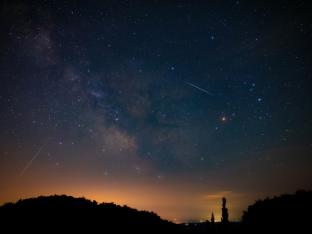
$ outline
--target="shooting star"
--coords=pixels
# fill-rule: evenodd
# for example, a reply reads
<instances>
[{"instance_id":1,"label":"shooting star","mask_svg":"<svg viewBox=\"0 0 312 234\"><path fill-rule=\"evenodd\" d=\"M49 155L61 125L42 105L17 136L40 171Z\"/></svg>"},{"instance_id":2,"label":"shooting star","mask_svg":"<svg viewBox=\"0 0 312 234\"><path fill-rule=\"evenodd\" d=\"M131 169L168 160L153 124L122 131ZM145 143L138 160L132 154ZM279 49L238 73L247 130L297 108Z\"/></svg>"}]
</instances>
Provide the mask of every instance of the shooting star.
<instances>
[{"instance_id":1,"label":"shooting star","mask_svg":"<svg viewBox=\"0 0 312 234\"><path fill-rule=\"evenodd\" d=\"M36 152L31 159L31 160L28 161L28 162L23 169L20 174L22 176L28 169L32 164L34 160L38 157L41 152L46 146L48 144L49 140L45 142L46 143L42 145Z\"/></svg>"},{"instance_id":2,"label":"shooting star","mask_svg":"<svg viewBox=\"0 0 312 234\"><path fill-rule=\"evenodd\" d=\"M203 92L211 96L214 96L214 94L196 85L189 82L187 82L185 81L186 84Z\"/></svg>"}]
</instances>

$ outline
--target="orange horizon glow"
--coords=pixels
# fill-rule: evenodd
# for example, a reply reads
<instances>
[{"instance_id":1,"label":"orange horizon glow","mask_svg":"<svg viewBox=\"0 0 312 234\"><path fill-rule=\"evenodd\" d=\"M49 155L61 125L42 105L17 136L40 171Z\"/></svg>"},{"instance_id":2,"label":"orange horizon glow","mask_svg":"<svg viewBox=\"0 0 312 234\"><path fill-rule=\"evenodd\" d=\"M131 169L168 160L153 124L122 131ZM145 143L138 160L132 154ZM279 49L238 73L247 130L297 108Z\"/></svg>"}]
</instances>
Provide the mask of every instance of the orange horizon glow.
<instances>
[{"instance_id":1,"label":"orange horizon glow","mask_svg":"<svg viewBox=\"0 0 312 234\"><path fill-rule=\"evenodd\" d=\"M59 180L59 184L46 178L42 184L43 178L35 180L33 176L22 180L16 180L11 187L6 189L0 199L1 204L8 202L15 202L18 200L32 197L54 195L61 195L63 194L75 197L84 197L90 200L94 200L101 204L103 202L108 203L112 202L121 206L125 205L140 210L145 210L154 212L162 218L176 223L180 223L192 221L201 221L210 220L212 211L214 213L216 222L221 219L221 197L226 196L229 201L230 218L234 221L240 220L241 215L241 211L237 208L241 206L239 200L241 195L231 191L209 192L205 193L195 186L190 186L185 192L185 185L181 186L173 184L150 184L145 182L134 184L129 184L126 182L118 182L114 183L108 182L93 182L86 180L74 180L70 182L66 180Z\"/></svg>"},{"instance_id":2,"label":"orange horizon glow","mask_svg":"<svg viewBox=\"0 0 312 234\"><path fill-rule=\"evenodd\" d=\"M290 169L276 173L273 167L269 174L270 166L264 175L256 169L260 162L267 166L266 161L256 161L250 160L243 163L232 164L232 167L227 167L220 169L221 178L212 173L208 174L203 183L194 172L193 177L187 177L184 173L169 177L157 178L157 172L150 168L144 172L144 176L140 175L129 177L126 173L108 173L96 174L97 172L87 169L84 164L63 164L56 168L50 168L53 166L37 163L32 165L32 168L22 175L19 173L24 163L11 165L3 168L1 172L0 195L0 204L7 202L14 202L20 199L45 195L64 194L76 197L83 197L100 202L113 202L119 205L125 205L140 210L153 211L163 218L178 223L182 222L210 220L212 211L216 221L220 221L221 215L221 198L226 196L230 221L240 221L243 211L256 200L285 193L294 192L299 188L304 188L306 177L310 170L307 162L299 173L291 173ZM304 155L304 153L299 154L298 150L284 149L277 149L262 153L266 155L273 155L284 158L292 154ZM247 177L239 173L248 167L256 174L252 177ZM293 174L293 180L286 186L282 186L285 175ZM270 175L274 173L274 182ZM258 181L256 188L254 181ZM303 181L300 185L299 181Z\"/></svg>"}]
</instances>

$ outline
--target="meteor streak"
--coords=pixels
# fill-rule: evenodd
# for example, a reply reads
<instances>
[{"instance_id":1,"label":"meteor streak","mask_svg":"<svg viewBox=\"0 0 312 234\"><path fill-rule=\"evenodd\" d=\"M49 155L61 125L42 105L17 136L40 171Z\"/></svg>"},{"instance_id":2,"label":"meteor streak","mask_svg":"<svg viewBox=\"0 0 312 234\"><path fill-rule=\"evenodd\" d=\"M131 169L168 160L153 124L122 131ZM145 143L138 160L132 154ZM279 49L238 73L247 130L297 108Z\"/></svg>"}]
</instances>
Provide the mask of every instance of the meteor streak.
<instances>
[{"instance_id":1,"label":"meteor streak","mask_svg":"<svg viewBox=\"0 0 312 234\"><path fill-rule=\"evenodd\" d=\"M185 81L186 84L203 92L211 96L215 95L214 94L196 85L189 82L187 82Z\"/></svg>"},{"instance_id":2,"label":"meteor streak","mask_svg":"<svg viewBox=\"0 0 312 234\"><path fill-rule=\"evenodd\" d=\"M32 164L34 160L38 157L42 150L45 148L49 141L48 141L40 147L33 156L28 162L23 169L20 174L22 176Z\"/></svg>"}]
</instances>

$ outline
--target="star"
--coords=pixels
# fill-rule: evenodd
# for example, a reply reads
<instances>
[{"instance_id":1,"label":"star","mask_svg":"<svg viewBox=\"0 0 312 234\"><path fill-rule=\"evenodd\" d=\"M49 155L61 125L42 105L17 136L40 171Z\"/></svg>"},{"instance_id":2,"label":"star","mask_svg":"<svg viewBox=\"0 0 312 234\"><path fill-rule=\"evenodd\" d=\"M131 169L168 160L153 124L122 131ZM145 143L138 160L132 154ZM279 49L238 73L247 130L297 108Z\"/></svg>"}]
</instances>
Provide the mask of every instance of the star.
<instances>
[{"instance_id":1,"label":"star","mask_svg":"<svg viewBox=\"0 0 312 234\"><path fill-rule=\"evenodd\" d=\"M221 119L221 120L223 123L227 122L228 118L226 116L222 116Z\"/></svg>"}]
</instances>

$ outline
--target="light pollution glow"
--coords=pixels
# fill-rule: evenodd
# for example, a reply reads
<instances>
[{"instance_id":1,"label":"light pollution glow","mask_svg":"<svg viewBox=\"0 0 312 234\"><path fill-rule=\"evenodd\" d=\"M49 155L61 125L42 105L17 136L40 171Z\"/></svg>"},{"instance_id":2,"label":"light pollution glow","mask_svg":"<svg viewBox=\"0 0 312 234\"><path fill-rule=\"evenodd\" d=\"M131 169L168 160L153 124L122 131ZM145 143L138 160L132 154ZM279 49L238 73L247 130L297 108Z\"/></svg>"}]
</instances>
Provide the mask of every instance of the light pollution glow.
<instances>
[{"instance_id":1,"label":"light pollution glow","mask_svg":"<svg viewBox=\"0 0 312 234\"><path fill-rule=\"evenodd\" d=\"M287 148L274 149L260 153L249 160L235 164L222 169L218 172L221 177L210 172L204 183L182 174L174 176L159 178L151 175L156 173L152 168L145 172L145 176L138 175L133 177L128 177L124 174L98 174L93 170L87 170L88 164L68 164L52 165L45 158L40 158L38 162L34 163L28 171L22 175L18 173L23 166L24 161L5 167L1 170L0 199L1 204L23 198L33 197L42 195L63 194L86 198L100 202L113 202L120 205L127 205L135 209L152 211L164 218L178 223L192 221L209 220L213 211L217 221L220 220L221 206L221 198L226 196L231 221L239 221L243 211L256 200L295 190L306 185L310 177L309 161L310 149ZM286 165L293 165L284 167L277 172L272 160L279 161L282 157ZM260 160L263 156L273 158L269 161ZM293 160L293 155L298 155L297 160ZM257 169L259 165L266 170ZM296 168L303 168L298 172Z\"/></svg>"},{"instance_id":2,"label":"light pollution glow","mask_svg":"<svg viewBox=\"0 0 312 234\"><path fill-rule=\"evenodd\" d=\"M192 221L210 220L211 212L214 212L216 220L220 220L221 204L221 197L226 196L229 200L228 204L232 220L239 220L241 215L240 207L247 201L241 201L242 194L236 194L231 191L224 191L212 193L203 193L199 188L191 187L185 191L185 184L180 186L166 184L164 185L156 185L141 184L133 185L118 183L115 184L103 182L96 183L88 181L78 182L74 180L68 179L55 185L55 183L47 184L38 180L25 182L19 181L15 181L10 188L6 189L1 197L0 203L4 203L10 201L16 201L21 198L28 198L43 195L64 194L76 197L82 197L99 202L113 202L120 205L126 205L136 209L152 211L164 218L178 223Z\"/></svg>"}]
</instances>

